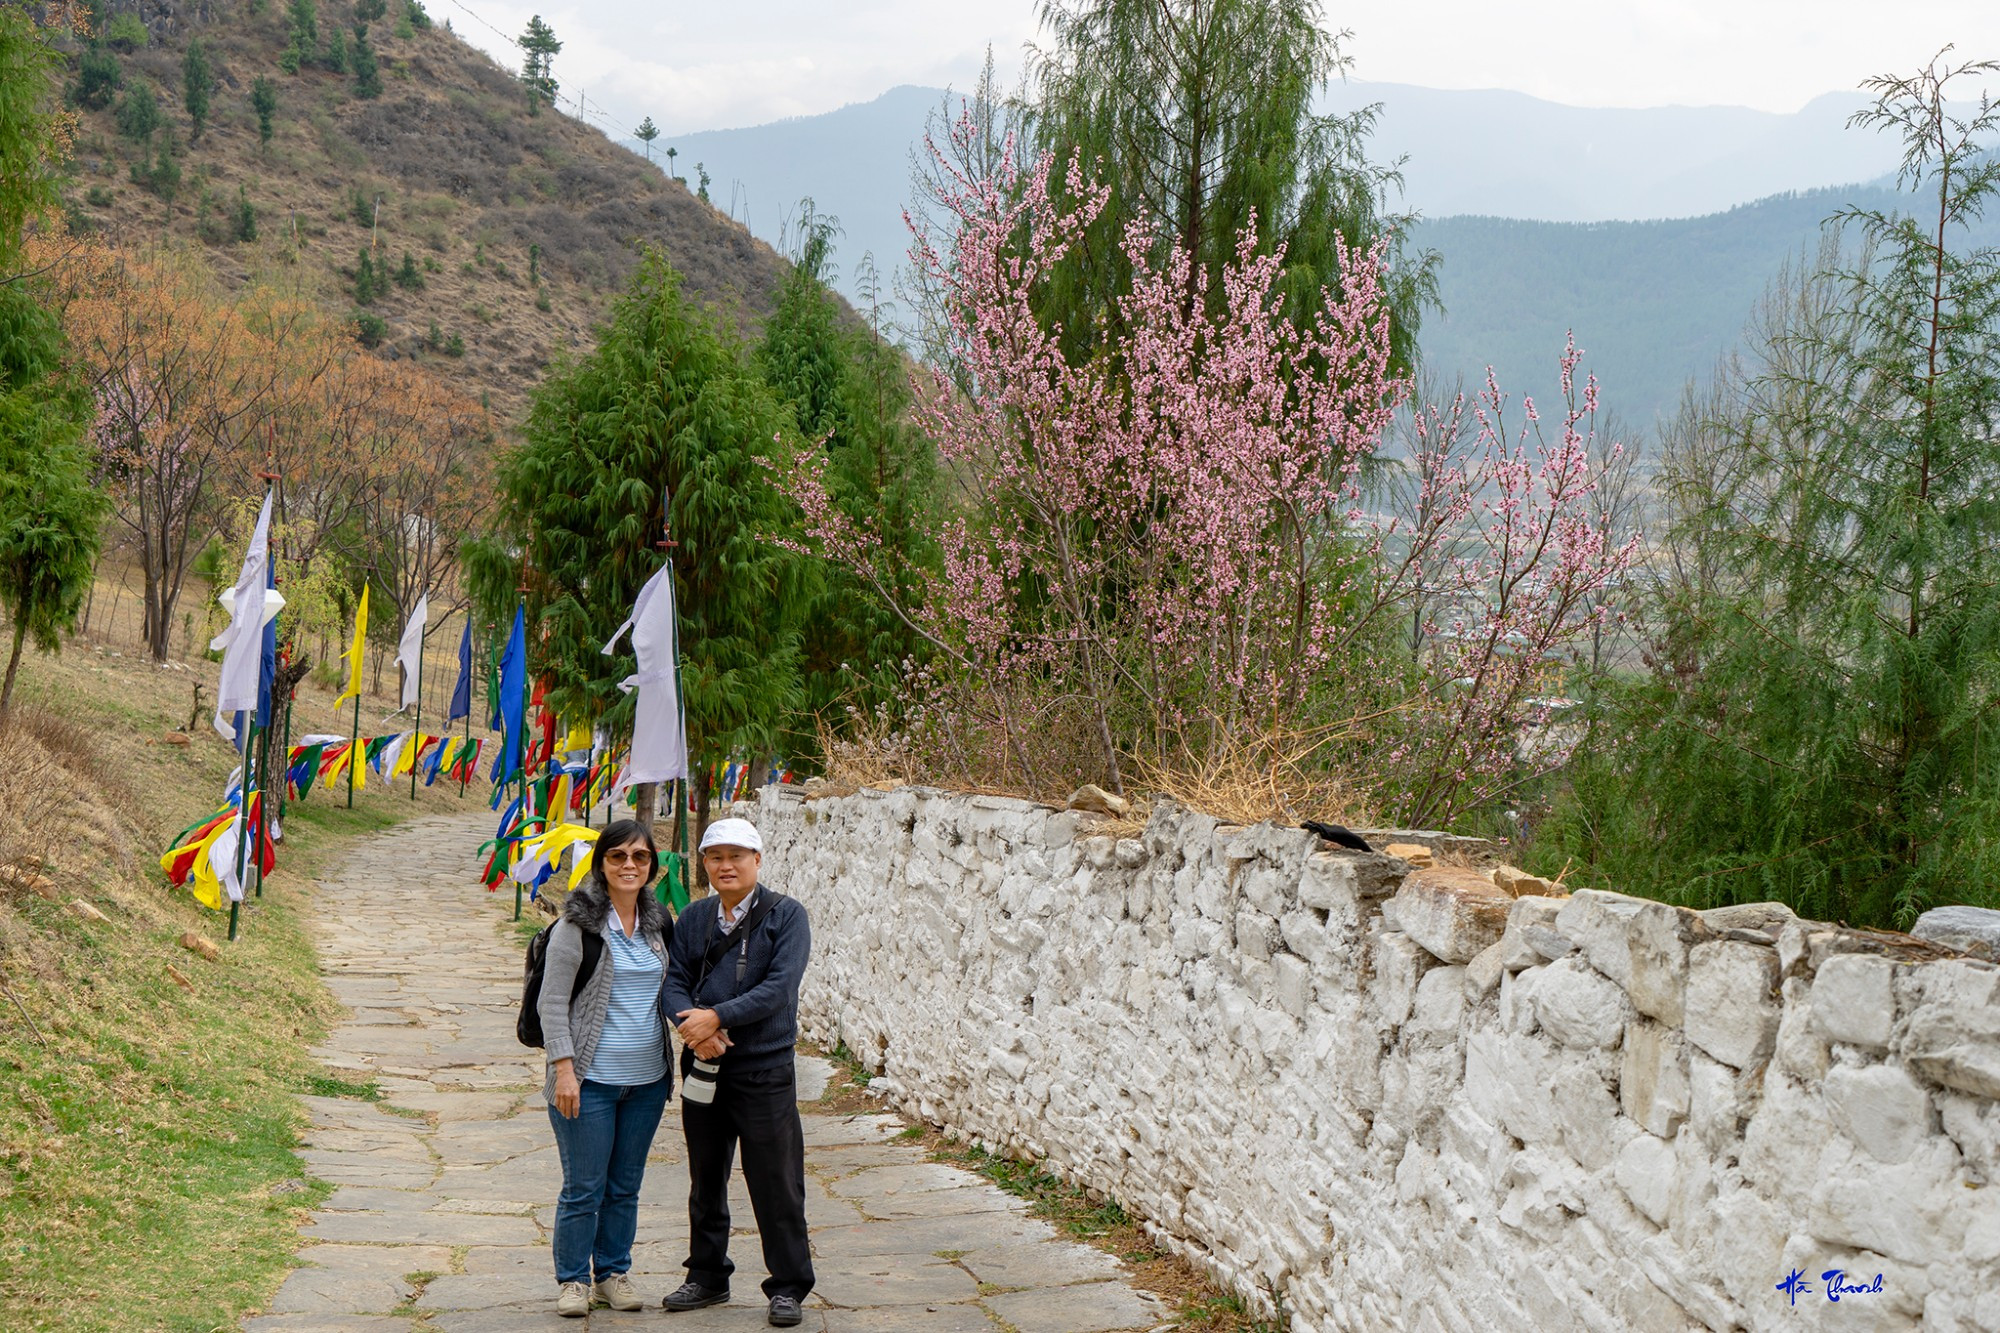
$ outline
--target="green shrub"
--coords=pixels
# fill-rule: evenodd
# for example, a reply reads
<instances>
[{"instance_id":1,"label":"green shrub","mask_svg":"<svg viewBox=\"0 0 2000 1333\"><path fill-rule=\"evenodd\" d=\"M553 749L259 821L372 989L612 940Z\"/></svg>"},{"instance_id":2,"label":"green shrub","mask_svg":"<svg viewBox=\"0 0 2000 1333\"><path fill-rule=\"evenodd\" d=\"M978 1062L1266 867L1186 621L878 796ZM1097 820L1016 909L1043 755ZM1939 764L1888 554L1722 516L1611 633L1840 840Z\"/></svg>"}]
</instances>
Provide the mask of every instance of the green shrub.
<instances>
[{"instance_id":1,"label":"green shrub","mask_svg":"<svg viewBox=\"0 0 2000 1333\"><path fill-rule=\"evenodd\" d=\"M205 127L209 112L211 95L217 81L202 43L197 39L188 44L183 61L184 91L184 106L192 123L191 142L199 139Z\"/></svg>"},{"instance_id":2,"label":"green shrub","mask_svg":"<svg viewBox=\"0 0 2000 1333\"><path fill-rule=\"evenodd\" d=\"M336 74L347 73L349 65L345 32L337 27L329 32L320 62L325 69Z\"/></svg>"},{"instance_id":3,"label":"green shrub","mask_svg":"<svg viewBox=\"0 0 2000 1333\"><path fill-rule=\"evenodd\" d=\"M86 195L86 202L95 207L108 207L113 203L114 197L108 189L101 185L92 185Z\"/></svg>"},{"instance_id":4,"label":"green shrub","mask_svg":"<svg viewBox=\"0 0 2000 1333\"><path fill-rule=\"evenodd\" d=\"M356 79L354 92L357 97L367 100L378 98L382 91L382 84L377 60L367 39L367 25L363 23L356 26L350 64Z\"/></svg>"},{"instance_id":5,"label":"green shrub","mask_svg":"<svg viewBox=\"0 0 2000 1333\"><path fill-rule=\"evenodd\" d=\"M150 163L142 153L140 161L133 163L129 169L131 180L171 205L178 193L182 183L182 172L170 132L163 131L157 137L155 154Z\"/></svg>"},{"instance_id":6,"label":"green shrub","mask_svg":"<svg viewBox=\"0 0 2000 1333\"><path fill-rule=\"evenodd\" d=\"M128 53L149 44L149 31L137 14L128 11L113 16L103 30L104 42L115 50Z\"/></svg>"},{"instance_id":7,"label":"green shrub","mask_svg":"<svg viewBox=\"0 0 2000 1333\"><path fill-rule=\"evenodd\" d=\"M355 336L358 343L363 347L372 349L378 346L387 338L388 326L385 320L371 312L356 310L352 316L355 327Z\"/></svg>"},{"instance_id":8,"label":"green shrub","mask_svg":"<svg viewBox=\"0 0 2000 1333\"><path fill-rule=\"evenodd\" d=\"M119 131L123 136L136 142L143 142L149 139L162 123L158 100L149 84L137 83L131 87L119 101L114 114Z\"/></svg>"},{"instance_id":9,"label":"green shrub","mask_svg":"<svg viewBox=\"0 0 2000 1333\"><path fill-rule=\"evenodd\" d=\"M277 106L276 86L267 77L259 75L252 85L251 104L258 118L260 143L267 146L273 137L273 119Z\"/></svg>"},{"instance_id":10,"label":"green shrub","mask_svg":"<svg viewBox=\"0 0 2000 1333\"><path fill-rule=\"evenodd\" d=\"M356 0L354 10L356 19L364 23L378 21L385 16L387 9L386 0Z\"/></svg>"},{"instance_id":11,"label":"green shrub","mask_svg":"<svg viewBox=\"0 0 2000 1333\"><path fill-rule=\"evenodd\" d=\"M354 277L354 295L357 305L364 306L372 304L382 292L384 284L374 265L370 251L364 248L360 251Z\"/></svg>"},{"instance_id":12,"label":"green shrub","mask_svg":"<svg viewBox=\"0 0 2000 1333\"><path fill-rule=\"evenodd\" d=\"M406 0L404 13L409 23L419 31L429 30L433 25L433 21L420 0Z\"/></svg>"},{"instance_id":13,"label":"green shrub","mask_svg":"<svg viewBox=\"0 0 2000 1333\"><path fill-rule=\"evenodd\" d=\"M247 243L256 240L258 234L256 209L248 199L246 189L239 184L239 200L235 217L235 236L238 242Z\"/></svg>"},{"instance_id":14,"label":"green shrub","mask_svg":"<svg viewBox=\"0 0 2000 1333\"><path fill-rule=\"evenodd\" d=\"M462 336L455 331L447 341L443 349L446 355L455 358L463 357L466 349Z\"/></svg>"},{"instance_id":15,"label":"green shrub","mask_svg":"<svg viewBox=\"0 0 2000 1333\"><path fill-rule=\"evenodd\" d=\"M403 257L401 265L395 273L393 281L399 286L407 290L420 290L426 285L410 253L406 251Z\"/></svg>"},{"instance_id":16,"label":"green shrub","mask_svg":"<svg viewBox=\"0 0 2000 1333\"><path fill-rule=\"evenodd\" d=\"M68 99L73 105L87 109L100 110L110 105L123 81L122 70L115 56L108 51L97 47L87 47L80 54L77 80L68 90Z\"/></svg>"},{"instance_id":17,"label":"green shrub","mask_svg":"<svg viewBox=\"0 0 2000 1333\"><path fill-rule=\"evenodd\" d=\"M538 287L535 306L538 311L547 312L552 309L551 301L545 288Z\"/></svg>"},{"instance_id":18,"label":"green shrub","mask_svg":"<svg viewBox=\"0 0 2000 1333\"><path fill-rule=\"evenodd\" d=\"M354 188L350 195L350 215L356 225L366 228L372 228L374 224L374 205L365 193L359 188Z\"/></svg>"}]
</instances>

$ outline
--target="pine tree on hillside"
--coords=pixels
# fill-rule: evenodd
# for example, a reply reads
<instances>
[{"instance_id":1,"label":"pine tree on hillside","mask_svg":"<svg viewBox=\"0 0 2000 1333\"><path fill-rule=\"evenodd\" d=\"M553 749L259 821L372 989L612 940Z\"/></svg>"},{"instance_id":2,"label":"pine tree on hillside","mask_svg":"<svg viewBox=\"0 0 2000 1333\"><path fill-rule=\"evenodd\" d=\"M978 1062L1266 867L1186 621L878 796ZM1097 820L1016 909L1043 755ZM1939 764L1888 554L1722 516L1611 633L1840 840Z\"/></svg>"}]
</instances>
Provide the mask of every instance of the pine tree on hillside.
<instances>
[{"instance_id":1,"label":"pine tree on hillside","mask_svg":"<svg viewBox=\"0 0 2000 1333\"><path fill-rule=\"evenodd\" d=\"M315 0L290 0L288 8L289 41L280 61L281 67L288 73L296 73L302 64L312 60L319 49L319 38Z\"/></svg>"},{"instance_id":2,"label":"pine tree on hillside","mask_svg":"<svg viewBox=\"0 0 2000 1333\"><path fill-rule=\"evenodd\" d=\"M645 145L647 160L651 160L650 156L651 144L660 136L660 131L648 115L634 131L635 136Z\"/></svg>"},{"instance_id":3,"label":"pine tree on hillside","mask_svg":"<svg viewBox=\"0 0 2000 1333\"><path fill-rule=\"evenodd\" d=\"M558 84L552 73L552 58L562 50L563 43L557 39L552 29L537 14L532 17L518 43L524 54L522 78L529 92L531 112L537 112L543 100L553 106L558 94Z\"/></svg>"},{"instance_id":4,"label":"pine tree on hillside","mask_svg":"<svg viewBox=\"0 0 2000 1333\"><path fill-rule=\"evenodd\" d=\"M192 123L190 143L198 141L205 127L211 104L211 96L216 83L214 72L208 60L203 43L197 38L189 42L182 64L184 105Z\"/></svg>"},{"instance_id":5,"label":"pine tree on hillside","mask_svg":"<svg viewBox=\"0 0 2000 1333\"><path fill-rule=\"evenodd\" d=\"M670 500L690 755L698 775L718 758L771 756L800 702L797 666L802 562L763 540L782 520L784 507L758 460L771 453L785 413L704 312L682 294L679 278L660 254L648 253L592 354L552 374L536 389L526 428L527 443L501 467L501 527L466 558L479 603L495 621L510 613L526 556L532 671L551 683L551 703L568 720L602 720L612 735L630 731L633 701L616 687L634 668L630 649L608 658L599 650L629 613L639 588L659 568L663 489ZM697 781L697 800L706 801L706 783Z\"/></svg>"},{"instance_id":6,"label":"pine tree on hillside","mask_svg":"<svg viewBox=\"0 0 2000 1333\"><path fill-rule=\"evenodd\" d=\"M252 85L251 104L257 116L261 146L268 146L273 136L273 119L277 106L277 97L275 84L265 76L259 75Z\"/></svg>"},{"instance_id":7,"label":"pine tree on hillside","mask_svg":"<svg viewBox=\"0 0 2000 1333\"><path fill-rule=\"evenodd\" d=\"M380 97L382 86L377 59L368 41L368 24L362 23L356 26L350 63L356 80L355 95L363 99L370 100Z\"/></svg>"}]
</instances>

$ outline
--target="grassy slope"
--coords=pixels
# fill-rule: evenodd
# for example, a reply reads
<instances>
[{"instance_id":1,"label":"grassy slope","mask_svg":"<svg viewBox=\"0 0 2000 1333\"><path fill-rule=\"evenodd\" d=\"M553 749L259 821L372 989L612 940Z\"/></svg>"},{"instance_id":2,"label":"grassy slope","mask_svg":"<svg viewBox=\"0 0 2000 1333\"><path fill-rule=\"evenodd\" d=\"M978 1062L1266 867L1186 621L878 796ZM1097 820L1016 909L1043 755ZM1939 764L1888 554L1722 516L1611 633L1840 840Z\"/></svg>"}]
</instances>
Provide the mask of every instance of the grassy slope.
<instances>
[{"instance_id":1,"label":"grassy slope","mask_svg":"<svg viewBox=\"0 0 2000 1333\"><path fill-rule=\"evenodd\" d=\"M661 246L698 296L754 327L771 308L786 265L769 247L641 158L570 117L547 110L531 117L517 80L443 26L399 40L392 19L369 25L385 88L378 100L357 99L352 78L312 68L287 76L277 64L286 41L285 4L270 0L254 15L245 0L217 0L198 9L210 19L158 27L150 46L119 57L127 85L153 85L182 155L183 185L171 208L128 177L141 148L119 136L112 109L84 113L73 161L72 214L121 244L199 241L223 279L235 286L257 278L299 287L342 315L353 309L352 272L372 230L355 218L355 197L381 200L377 261L393 269L407 251L426 272L422 290L393 289L370 309L390 325L383 355L424 359L511 419L550 360L571 348L585 349L645 244ZM190 146L180 63L189 38L202 39L220 78L207 131ZM272 145L261 147L249 96L259 75L275 81L279 102ZM258 239L240 244L230 233L240 188L258 211ZM352 27L352 4L329 0L319 6L319 32ZM433 322L444 337L462 336L466 354L456 359L422 345ZM541 245L541 291L529 283L530 243Z\"/></svg>"},{"instance_id":2,"label":"grassy slope","mask_svg":"<svg viewBox=\"0 0 2000 1333\"><path fill-rule=\"evenodd\" d=\"M455 791L424 791L419 801L372 786L350 812L316 794L288 820L288 842L261 901L247 903L239 942L225 943L226 920L167 888L154 860L169 836L211 808L233 758L204 721L187 747L148 743L186 720L195 680L213 697L214 664L164 671L84 642L57 659L25 660L15 726L0 741L0 865L26 855L45 855L60 897L52 902L21 887L0 887L0 969L17 1004L0 995L0 1308L5 1328L212 1330L267 1302L287 1269L297 1219L326 1189L306 1179L292 1152L304 1123L298 1093L342 1091L307 1053L339 1011L319 984L306 916L305 882L355 835L415 812L463 808ZM336 729L328 694L306 688L294 729ZM190 928L220 943L223 957L211 964L177 943ZM111 916L108 923L87 921L69 906L79 896ZM170 965L190 980L190 991L171 980Z\"/></svg>"}]
</instances>

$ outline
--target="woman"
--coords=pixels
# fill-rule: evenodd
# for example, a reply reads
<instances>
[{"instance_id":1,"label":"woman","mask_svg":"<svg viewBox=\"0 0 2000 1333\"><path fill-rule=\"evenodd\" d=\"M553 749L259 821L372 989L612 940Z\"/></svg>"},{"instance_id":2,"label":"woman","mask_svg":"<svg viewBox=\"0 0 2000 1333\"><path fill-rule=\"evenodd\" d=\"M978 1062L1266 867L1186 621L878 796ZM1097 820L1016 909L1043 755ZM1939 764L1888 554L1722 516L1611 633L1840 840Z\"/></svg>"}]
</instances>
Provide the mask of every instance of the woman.
<instances>
[{"instance_id":1,"label":"woman","mask_svg":"<svg viewBox=\"0 0 2000 1333\"><path fill-rule=\"evenodd\" d=\"M644 1164L671 1090L672 1051L662 1001L665 960L673 931L672 920L648 888L657 876L658 854L649 829L634 820L613 822L597 839L588 878L571 894L549 937L539 1007L547 1058L545 1095L565 1177L556 1212L554 1246L559 1315L582 1318L595 1303L630 1312L644 1307L629 1276ZM603 943L582 987L575 989L588 933Z\"/></svg>"}]
</instances>

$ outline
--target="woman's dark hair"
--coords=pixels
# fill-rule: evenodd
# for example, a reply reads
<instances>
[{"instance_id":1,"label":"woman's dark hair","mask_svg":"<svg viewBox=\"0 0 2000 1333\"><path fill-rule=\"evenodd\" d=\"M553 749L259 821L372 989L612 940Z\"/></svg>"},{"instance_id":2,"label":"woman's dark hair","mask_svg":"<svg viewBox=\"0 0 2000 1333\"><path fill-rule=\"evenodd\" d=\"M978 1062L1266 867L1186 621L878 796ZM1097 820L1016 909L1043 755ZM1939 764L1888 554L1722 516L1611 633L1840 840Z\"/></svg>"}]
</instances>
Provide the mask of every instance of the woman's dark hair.
<instances>
[{"instance_id":1,"label":"woman's dark hair","mask_svg":"<svg viewBox=\"0 0 2000 1333\"><path fill-rule=\"evenodd\" d=\"M651 885L658 876L660 865L659 854L650 828L638 820L624 819L608 825L597 838L592 853L590 881L599 892L608 892L603 872L603 857L606 851L636 842L642 843L648 852L651 863L643 888Z\"/></svg>"}]
</instances>

